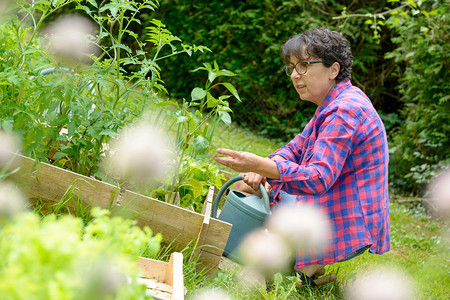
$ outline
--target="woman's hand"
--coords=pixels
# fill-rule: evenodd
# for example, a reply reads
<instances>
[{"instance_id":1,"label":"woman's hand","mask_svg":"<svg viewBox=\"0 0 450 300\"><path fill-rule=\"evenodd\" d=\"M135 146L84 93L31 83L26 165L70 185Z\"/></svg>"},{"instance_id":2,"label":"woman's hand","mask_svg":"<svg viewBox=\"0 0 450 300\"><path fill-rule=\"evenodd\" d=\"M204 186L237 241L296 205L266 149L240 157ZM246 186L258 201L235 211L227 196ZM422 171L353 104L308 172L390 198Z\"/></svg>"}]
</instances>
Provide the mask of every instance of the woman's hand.
<instances>
[{"instance_id":1,"label":"woman's hand","mask_svg":"<svg viewBox=\"0 0 450 300\"><path fill-rule=\"evenodd\" d=\"M234 170L238 172L245 172L243 173L251 172L260 174L265 177L276 180L280 179L280 174L276 163L268 158L264 158L259 156L252 153L241 151L236 151L228 149L216 149L217 153L228 156L226 157L213 157L217 162Z\"/></svg>"},{"instance_id":2,"label":"woman's hand","mask_svg":"<svg viewBox=\"0 0 450 300\"><path fill-rule=\"evenodd\" d=\"M217 153L229 156L227 157L216 157L214 158L217 162L234 170L238 172L250 172L256 169L258 159L262 158L252 153L247 152L230 150L231 149L216 149Z\"/></svg>"},{"instance_id":3,"label":"woman's hand","mask_svg":"<svg viewBox=\"0 0 450 300\"><path fill-rule=\"evenodd\" d=\"M270 193L271 187L269 183L267 182L265 177L259 174L251 172L247 172L249 173L245 173L241 174L243 178L242 180L249 186L257 193L259 192L259 184L262 183L267 193Z\"/></svg>"}]
</instances>

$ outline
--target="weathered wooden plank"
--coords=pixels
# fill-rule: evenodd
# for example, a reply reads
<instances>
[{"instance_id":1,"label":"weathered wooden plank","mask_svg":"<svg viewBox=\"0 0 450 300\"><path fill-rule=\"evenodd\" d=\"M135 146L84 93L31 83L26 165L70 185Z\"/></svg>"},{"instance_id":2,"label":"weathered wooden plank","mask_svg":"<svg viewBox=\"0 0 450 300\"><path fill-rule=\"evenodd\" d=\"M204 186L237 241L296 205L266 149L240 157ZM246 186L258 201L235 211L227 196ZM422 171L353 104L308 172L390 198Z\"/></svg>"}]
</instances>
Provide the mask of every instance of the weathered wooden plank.
<instances>
[{"instance_id":1,"label":"weathered wooden plank","mask_svg":"<svg viewBox=\"0 0 450 300\"><path fill-rule=\"evenodd\" d=\"M205 246L205 242L206 238L209 233L210 224L211 218L211 214L213 202L214 191L214 187L211 186L208 193L207 197L203 206L202 213L204 217L202 226L195 245L190 260L194 256L199 257L199 261L209 261L210 268L207 273L211 275L215 274L217 267L220 263L221 255L217 255L217 253L211 247Z\"/></svg>"},{"instance_id":2,"label":"weathered wooden plank","mask_svg":"<svg viewBox=\"0 0 450 300\"><path fill-rule=\"evenodd\" d=\"M194 248L196 253L200 254L201 249L198 248L198 246L203 245L207 234L210 222L211 216L212 204L212 200L214 192L214 188L215 187L211 186L208 193L207 197L203 206L202 215L204 216L203 218L203 222Z\"/></svg>"},{"instance_id":3,"label":"weathered wooden plank","mask_svg":"<svg viewBox=\"0 0 450 300\"><path fill-rule=\"evenodd\" d=\"M139 226L149 226L154 233L161 233L165 243L174 245L174 251L180 251L197 238L203 224L204 215L130 191L121 189L116 186L44 163L35 164L34 160L27 157L18 155L16 159L22 167L13 177L18 185L22 187L29 198L33 201L39 201L52 205L59 202L71 186L74 197L82 201L84 205L97 206L104 208L110 208L114 213L135 219ZM207 233L204 239L204 249L218 257L213 259L209 256L200 261L206 266L212 264L217 265L227 241L231 228L231 224L212 218L209 222Z\"/></svg>"},{"instance_id":4,"label":"weathered wooden plank","mask_svg":"<svg viewBox=\"0 0 450 300\"><path fill-rule=\"evenodd\" d=\"M204 264L206 270L206 274L209 276L213 277L216 273L219 268L219 266L220 262L223 257L224 256L219 256L215 253L212 253L207 250L209 249L204 249L206 250L201 251L201 255L199 260L200 262L207 261L208 261L208 265Z\"/></svg>"},{"instance_id":5,"label":"weathered wooden plank","mask_svg":"<svg viewBox=\"0 0 450 300\"><path fill-rule=\"evenodd\" d=\"M173 287L164 283L157 281L153 279L142 278L138 278L138 282L147 286L147 294L153 298L150 299L161 300L171 300L172 298L173 291Z\"/></svg>"},{"instance_id":6,"label":"weathered wooden plank","mask_svg":"<svg viewBox=\"0 0 450 300\"><path fill-rule=\"evenodd\" d=\"M183 256L180 252L175 252L171 254L169 262L168 271L165 277L165 282L173 287L172 295L172 299L176 300L180 299L184 299L185 289L184 290L183 271Z\"/></svg>"},{"instance_id":7,"label":"weathered wooden plank","mask_svg":"<svg viewBox=\"0 0 450 300\"><path fill-rule=\"evenodd\" d=\"M140 271L141 271L142 277L149 278L147 279L152 279L163 282L169 267L169 263L157 260L141 257L139 257L137 264Z\"/></svg>"},{"instance_id":8,"label":"weathered wooden plank","mask_svg":"<svg viewBox=\"0 0 450 300\"><path fill-rule=\"evenodd\" d=\"M184 299L185 292L183 274L183 254L178 252L172 252L169 262L165 262L141 257L138 260L137 264L143 278L139 281L146 284L149 289L159 292L154 295L156 298L167 299L180 300Z\"/></svg>"}]
</instances>

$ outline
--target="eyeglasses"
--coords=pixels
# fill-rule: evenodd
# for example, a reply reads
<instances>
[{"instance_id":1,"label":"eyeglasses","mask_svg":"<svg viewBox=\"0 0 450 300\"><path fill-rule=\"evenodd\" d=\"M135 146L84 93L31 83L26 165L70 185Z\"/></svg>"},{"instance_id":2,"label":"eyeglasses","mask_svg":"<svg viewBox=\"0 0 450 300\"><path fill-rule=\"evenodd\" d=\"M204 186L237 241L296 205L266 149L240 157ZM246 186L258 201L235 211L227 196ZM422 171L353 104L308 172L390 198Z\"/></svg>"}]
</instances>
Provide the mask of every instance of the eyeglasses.
<instances>
[{"instance_id":1,"label":"eyeglasses","mask_svg":"<svg viewBox=\"0 0 450 300\"><path fill-rule=\"evenodd\" d=\"M324 62L322 61L300 61L293 65L285 65L285 71L287 75L287 76L291 76L293 72L294 68L298 74L301 75L305 74L307 71L307 67L309 64L322 63Z\"/></svg>"}]
</instances>

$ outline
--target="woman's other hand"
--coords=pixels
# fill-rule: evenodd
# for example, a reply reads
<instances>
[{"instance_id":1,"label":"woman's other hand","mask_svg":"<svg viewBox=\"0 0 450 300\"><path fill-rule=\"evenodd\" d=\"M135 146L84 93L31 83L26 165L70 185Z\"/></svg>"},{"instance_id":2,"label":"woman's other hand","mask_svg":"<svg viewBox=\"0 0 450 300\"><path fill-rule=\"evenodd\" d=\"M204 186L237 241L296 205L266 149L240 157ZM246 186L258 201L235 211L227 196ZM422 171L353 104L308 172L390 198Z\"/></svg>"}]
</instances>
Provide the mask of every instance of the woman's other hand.
<instances>
[{"instance_id":1,"label":"woman's other hand","mask_svg":"<svg viewBox=\"0 0 450 300\"><path fill-rule=\"evenodd\" d=\"M267 183L269 189L268 191L266 187L266 191L270 192L270 186L267 182L265 177L257 173L251 172L247 172L249 173L245 173L241 174L243 178L244 183L245 183L250 186L253 190L258 191L259 191L259 186L260 182L265 188Z\"/></svg>"}]
</instances>

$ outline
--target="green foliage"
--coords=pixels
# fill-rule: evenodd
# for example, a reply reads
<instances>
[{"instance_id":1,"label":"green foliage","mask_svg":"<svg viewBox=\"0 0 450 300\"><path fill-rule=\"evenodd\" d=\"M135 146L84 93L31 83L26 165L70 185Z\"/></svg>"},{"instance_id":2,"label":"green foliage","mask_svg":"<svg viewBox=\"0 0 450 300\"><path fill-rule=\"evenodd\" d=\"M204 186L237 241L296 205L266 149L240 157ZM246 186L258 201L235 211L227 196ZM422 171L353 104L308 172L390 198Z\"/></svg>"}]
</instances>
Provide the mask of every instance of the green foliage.
<instances>
[{"instance_id":1,"label":"green foliage","mask_svg":"<svg viewBox=\"0 0 450 300\"><path fill-rule=\"evenodd\" d=\"M190 159L184 164L179 181L179 186L178 191L180 192L181 202L181 206L186 207L192 206L196 212L201 210L203 201L206 197L210 186L218 188L222 187L222 182L225 178L224 175L219 173L219 169L214 165Z\"/></svg>"},{"instance_id":2,"label":"green foliage","mask_svg":"<svg viewBox=\"0 0 450 300\"><path fill-rule=\"evenodd\" d=\"M266 292L267 291L260 290L261 295L263 299L290 299L296 291L296 283L299 282L299 278L292 276L287 278L280 274L281 273L276 273L273 277L272 285L270 291Z\"/></svg>"},{"instance_id":3,"label":"green foliage","mask_svg":"<svg viewBox=\"0 0 450 300\"><path fill-rule=\"evenodd\" d=\"M393 134L393 147L391 147L391 180L399 190L405 194L418 195L424 195L426 185L439 169L446 167L450 162L449 150L450 142L448 134L450 130L448 119L450 112L450 104L449 100L450 88L448 84L449 70L449 55L447 47L450 41L447 33L450 27L448 20L448 1L424 1L420 4L414 4L413 16L406 14L394 14L387 21L387 25L397 29L397 36L392 40L398 47L393 51L385 55L389 58L393 58L397 63L406 62L406 67L401 77L400 92L405 105L402 111L403 124Z\"/></svg>"},{"instance_id":4,"label":"green foliage","mask_svg":"<svg viewBox=\"0 0 450 300\"><path fill-rule=\"evenodd\" d=\"M0 231L0 254L2 261L0 268L0 290L3 299L145 299L145 291L146 287L137 283L138 272L136 263L139 255L145 250L153 256L158 252L161 239L160 235L153 236L149 228L139 229L134 221L108 216L108 211L95 208L91 211L94 218L85 228L81 219L67 215L57 219L53 214L40 219L37 214L30 212L21 213L9 220L1 220Z\"/></svg>"},{"instance_id":5,"label":"green foliage","mask_svg":"<svg viewBox=\"0 0 450 300\"><path fill-rule=\"evenodd\" d=\"M25 154L65 167L82 174L91 175L97 171L99 158L103 152L103 143L107 142L126 123L139 116L145 106L142 102L135 99L137 92L146 97L155 94L155 89L162 88L158 84L158 72L153 61L146 59L142 50L132 53L127 46L121 43L124 36L134 36L133 32L126 30L130 23L140 21L134 17L140 9L154 9L155 5L152 1L136 2L131 1L110 3L99 9L99 13L108 12L107 16L96 14L84 2L70 1L61 2L47 1L40 1L38 5L31 5L25 1L17 1L17 9L27 10L28 14L21 20L13 18L2 24L0 31L1 39L8 41L4 48L6 53L0 78L2 92L0 102L4 108L0 116L1 126L8 130L14 130L22 136ZM44 20L69 2L75 4L95 21L101 29L98 39L100 43L109 37L111 47L99 45L103 52L97 57L91 57L93 65L87 66L79 64L67 66L49 55L46 49L42 47L42 38L38 36L42 30ZM130 75L122 73L122 66L132 62L140 67L140 71ZM116 22L120 23L117 33L106 29L107 23L113 27ZM54 72L46 76L41 75L41 71L49 67L55 67ZM27 25L26 18L39 18L32 26ZM143 43L136 39L138 46L142 48ZM147 79L147 73L151 71L153 75ZM125 17L125 13L131 13L132 17ZM138 92L137 87L143 88Z\"/></svg>"},{"instance_id":6,"label":"green foliage","mask_svg":"<svg viewBox=\"0 0 450 300\"><path fill-rule=\"evenodd\" d=\"M175 115L178 132L175 142L180 150L178 171L167 193L182 187L210 184L199 179L193 184L178 182L178 178L189 178L191 183L195 177L182 173L190 170L182 165L191 157L196 158L206 155L211 149L210 143L217 123L221 121L230 124L231 120L228 100L232 95L239 100L239 96L233 85L224 81L216 82L217 78L235 76L232 72L219 68L215 61L212 65L207 63L193 71L203 70L208 72L208 79L204 87L197 87L192 90L191 97L180 106L175 102L163 100L167 91L161 76L160 62L183 53L190 56L197 52L211 51L206 47L184 44L181 39L173 35L160 20L153 19L143 24L146 14L158 8L157 1L135 1L131 0L103 2L100 6L94 1L40 1L36 5L20 0L12 10L13 14L0 24L1 55L0 78L0 103L3 108L0 114L0 127L8 131L14 131L20 135L23 141L25 155L86 175L105 179L99 167L107 143L112 140L124 126L142 118L149 104L156 102L166 113ZM63 60L50 54L42 36L47 20L69 9L81 13L97 25L99 30L92 39L100 51L97 55L91 55L89 65L76 60ZM141 38L133 29L145 26L145 38ZM17 11L26 11L25 15L16 15ZM195 191L196 201L201 201ZM231 95L224 94L222 90L228 91Z\"/></svg>"},{"instance_id":7,"label":"green foliage","mask_svg":"<svg viewBox=\"0 0 450 300\"><path fill-rule=\"evenodd\" d=\"M379 64L390 42L384 36L381 43L376 43L371 29L362 18L336 19L347 4L347 9L365 13L372 7L384 7L388 1L370 1L359 4L354 1L230 1L198 1L194 3L178 0L161 0L161 9L152 14L165 19L168 25L176 34L193 43L208 41L208 47L214 52L186 61L180 56L162 63L168 85L174 97L183 98L180 92L199 78L186 71L202 60L213 58L238 75L233 81L243 101L231 104L236 121L242 125L270 137L289 139L303 129L315 110L315 106L310 103L300 101L298 95L292 87L290 80L283 71L283 63L279 55L280 46L291 36L304 30L319 27L327 27L340 31L349 38L355 56L354 77L355 83L364 89L377 106L391 112L395 111L397 100L392 96L396 81L393 71L394 62Z\"/></svg>"},{"instance_id":8,"label":"green foliage","mask_svg":"<svg viewBox=\"0 0 450 300\"><path fill-rule=\"evenodd\" d=\"M160 199L165 192L180 192L181 206L186 207L192 206L196 209L200 208L203 201L208 192L209 186L214 186L218 188L222 185L221 181L224 177L218 173L217 167L207 162L207 158L214 152L212 141L217 126L221 122L227 126L231 125L231 119L228 99L233 97L240 101L239 94L231 83L219 80L223 77L230 77L235 76L234 72L220 68L216 61L212 64L206 63L192 72L207 71L207 78L204 87L195 87L191 92L189 100L183 99L182 103L171 101L160 103L165 113L173 122L172 126L176 126L176 144L179 151L177 159L176 171L171 182L154 193ZM226 90L229 94L223 94L222 89Z\"/></svg>"},{"instance_id":9,"label":"green foliage","mask_svg":"<svg viewBox=\"0 0 450 300\"><path fill-rule=\"evenodd\" d=\"M161 30L164 26L160 21L154 20L150 26L149 41L156 51L151 59L143 49L145 45L129 27L135 23L140 24L139 11L153 10L158 6L154 1L113 1L101 7L93 9L91 5L96 6L95 2L69 1L55 3L51 1L40 1L38 5L31 5L25 1L18 1L17 8L29 12L24 18L39 18L32 26L14 17L1 25L0 32L2 43L2 66L0 70L0 87L2 91L0 99L3 109L0 115L1 128L18 132L24 140L24 153L43 161L48 160L52 163L89 176L97 173L99 160L103 152L103 144L109 141L126 124L141 116L148 102L156 99L158 91L166 92L160 77L160 69L156 62L162 58L157 55L162 48L170 46L173 55L183 53L191 54L196 51L204 51L204 47L182 45L179 51L173 42L180 43L180 39L172 38L168 30ZM100 30L97 39L101 54L97 57L91 57L92 64L88 66L79 64L67 66L49 55L46 49L42 48L42 40L39 36L45 19L49 17L69 2L73 4L99 26ZM123 43L124 38L133 39L135 49L133 51ZM41 71L49 67L56 67L48 76L41 75ZM135 73L124 73L124 66L134 65Z\"/></svg>"},{"instance_id":10,"label":"green foliage","mask_svg":"<svg viewBox=\"0 0 450 300\"><path fill-rule=\"evenodd\" d=\"M448 30L448 3L444 1L389 1L394 8L375 13L376 10L369 10L365 13L349 13L344 9L341 16L334 19L362 18L373 32L373 39L378 45L385 36L385 31L390 32L391 48L384 56L385 61L389 62L398 78L399 83L398 88L403 106L398 112L400 119L395 113L381 114L389 134L391 142L390 151L390 180L397 193L413 195L423 195L427 185L439 169L446 168L450 162L449 153L448 124L447 119L450 112L448 99L449 89L446 80L448 76L448 52L446 48L449 40L445 32Z\"/></svg>"}]
</instances>

